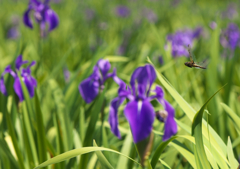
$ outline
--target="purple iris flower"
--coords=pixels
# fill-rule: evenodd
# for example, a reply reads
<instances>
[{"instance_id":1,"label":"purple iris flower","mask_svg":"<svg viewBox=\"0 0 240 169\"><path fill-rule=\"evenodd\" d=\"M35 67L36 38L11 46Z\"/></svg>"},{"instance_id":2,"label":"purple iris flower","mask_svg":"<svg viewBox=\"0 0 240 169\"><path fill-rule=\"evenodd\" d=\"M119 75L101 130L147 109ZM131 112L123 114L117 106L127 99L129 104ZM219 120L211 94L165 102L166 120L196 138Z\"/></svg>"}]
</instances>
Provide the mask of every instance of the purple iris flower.
<instances>
[{"instance_id":1,"label":"purple iris flower","mask_svg":"<svg viewBox=\"0 0 240 169\"><path fill-rule=\"evenodd\" d=\"M225 48L230 48L231 50L235 50L235 48L239 45L240 39L240 32L238 26L232 23L229 24L227 29L223 31L220 37L220 41L221 45Z\"/></svg>"},{"instance_id":2,"label":"purple iris flower","mask_svg":"<svg viewBox=\"0 0 240 169\"><path fill-rule=\"evenodd\" d=\"M70 79L70 72L67 67L64 67L63 71L64 77L65 82L68 83Z\"/></svg>"},{"instance_id":3,"label":"purple iris flower","mask_svg":"<svg viewBox=\"0 0 240 169\"><path fill-rule=\"evenodd\" d=\"M222 17L224 18L233 19L237 17L238 15L238 13L236 9L237 6L238 5L233 3L229 5L226 10L222 12Z\"/></svg>"},{"instance_id":4,"label":"purple iris flower","mask_svg":"<svg viewBox=\"0 0 240 169\"><path fill-rule=\"evenodd\" d=\"M79 91L86 103L89 103L93 101L97 96L99 92L103 90L104 86L104 82L109 78L116 76L116 72L114 69L113 73L108 73L111 67L111 65L108 60L100 59L94 67L93 69L93 73L86 79L81 82L79 86Z\"/></svg>"},{"instance_id":5,"label":"purple iris flower","mask_svg":"<svg viewBox=\"0 0 240 169\"><path fill-rule=\"evenodd\" d=\"M133 72L130 83L130 87L117 77L113 77L116 82L120 85L118 92L118 96L111 101L109 117L109 122L111 127L111 131L119 138L121 137L118 127L118 109L125 99L129 100L124 109L124 114L128 121L130 125L133 137L134 142L136 143L145 139L150 135L155 117L164 122L165 124L165 129L163 137L163 141L168 139L177 132L177 125L174 119L175 113L174 109L164 98L164 94L163 90L160 86L156 86L155 90L150 90L152 85L156 78L156 74L153 66L149 65L145 65L144 67L139 67ZM156 114L153 107L149 101L156 99L163 106L165 110L160 111ZM156 93L150 96L150 92Z\"/></svg>"},{"instance_id":6,"label":"purple iris flower","mask_svg":"<svg viewBox=\"0 0 240 169\"><path fill-rule=\"evenodd\" d=\"M168 41L171 42L172 48L172 53L173 57L182 56L189 56L187 49L188 44L189 45L192 46L193 42L193 40L199 38L200 35L202 31L202 29L203 28L199 27L194 30L189 30L179 31L174 34L168 35L167 38Z\"/></svg>"},{"instance_id":7,"label":"purple iris flower","mask_svg":"<svg viewBox=\"0 0 240 169\"><path fill-rule=\"evenodd\" d=\"M122 17L126 17L130 15L130 11L128 7L121 5L122 6L118 6L115 11L118 16Z\"/></svg>"},{"instance_id":8,"label":"purple iris flower","mask_svg":"<svg viewBox=\"0 0 240 169\"><path fill-rule=\"evenodd\" d=\"M90 21L93 20L96 14L95 15L95 11L89 8L85 10L85 16L86 20Z\"/></svg>"},{"instance_id":9,"label":"purple iris flower","mask_svg":"<svg viewBox=\"0 0 240 169\"><path fill-rule=\"evenodd\" d=\"M58 26L59 20L57 15L49 6L49 0L44 0L46 1L42 2L38 0L30 0L29 3L28 8L25 12L23 17L23 21L26 26L32 29L33 27L32 21L30 17L30 12L33 11L34 11L34 17L36 21L40 26L41 31L47 30L46 29L46 24L49 24L48 31L52 31L54 29Z\"/></svg>"},{"instance_id":10,"label":"purple iris flower","mask_svg":"<svg viewBox=\"0 0 240 169\"><path fill-rule=\"evenodd\" d=\"M12 39L17 39L20 35L20 31L19 33L18 27L12 27L8 30L7 34L7 38Z\"/></svg>"},{"instance_id":11,"label":"purple iris flower","mask_svg":"<svg viewBox=\"0 0 240 169\"><path fill-rule=\"evenodd\" d=\"M156 23L158 19L157 15L153 12L155 11L150 10L152 9L144 8L142 13L145 18L151 23Z\"/></svg>"},{"instance_id":12,"label":"purple iris flower","mask_svg":"<svg viewBox=\"0 0 240 169\"><path fill-rule=\"evenodd\" d=\"M31 72L30 68L37 62L33 61L27 68L21 68L22 65L28 63L28 61L23 61L22 59L22 55L19 55L16 60L16 61L15 65L16 71L20 71L20 76L21 74L22 79L26 86L28 90L30 97L33 97L34 95L34 89L37 85L37 81L31 76ZM1 76L0 83L0 92L7 96L7 91L4 82L4 76L7 72L8 73L13 76L14 80L14 85L13 85L15 93L18 95L20 101L23 101L24 99L23 91L22 89L20 80L16 72L13 71L10 66L7 66Z\"/></svg>"}]
</instances>

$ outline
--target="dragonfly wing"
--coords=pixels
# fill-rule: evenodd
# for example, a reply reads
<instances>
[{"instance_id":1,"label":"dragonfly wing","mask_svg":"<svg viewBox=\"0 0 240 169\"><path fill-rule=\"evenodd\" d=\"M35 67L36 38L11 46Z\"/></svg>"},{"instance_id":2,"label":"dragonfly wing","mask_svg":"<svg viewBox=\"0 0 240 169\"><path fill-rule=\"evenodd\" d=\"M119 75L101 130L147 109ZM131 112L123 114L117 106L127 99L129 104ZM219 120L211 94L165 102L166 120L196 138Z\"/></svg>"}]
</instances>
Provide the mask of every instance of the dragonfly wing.
<instances>
[{"instance_id":1,"label":"dragonfly wing","mask_svg":"<svg viewBox=\"0 0 240 169\"><path fill-rule=\"evenodd\" d=\"M206 59L201 62L195 62L195 64L205 68L208 66L209 62L209 61L210 60Z\"/></svg>"},{"instance_id":2,"label":"dragonfly wing","mask_svg":"<svg viewBox=\"0 0 240 169\"><path fill-rule=\"evenodd\" d=\"M196 64L195 63L193 67L197 68L198 69L205 69L207 68Z\"/></svg>"},{"instance_id":3,"label":"dragonfly wing","mask_svg":"<svg viewBox=\"0 0 240 169\"><path fill-rule=\"evenodd\" d=\"M188 49L190 60L192 63L194 62L192 58L191 51L190 50L190 46L188 44Z\"/></svg>"}]
</instances>

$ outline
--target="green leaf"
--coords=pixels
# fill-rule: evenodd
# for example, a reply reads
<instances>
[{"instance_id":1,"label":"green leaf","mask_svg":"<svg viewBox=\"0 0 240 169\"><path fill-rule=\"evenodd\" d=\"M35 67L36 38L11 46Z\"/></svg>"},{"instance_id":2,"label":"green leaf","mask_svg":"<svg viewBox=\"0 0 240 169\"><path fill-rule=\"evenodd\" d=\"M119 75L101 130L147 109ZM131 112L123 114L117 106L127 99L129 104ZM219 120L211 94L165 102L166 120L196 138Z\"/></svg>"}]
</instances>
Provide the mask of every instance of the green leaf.
<instances>
[{"instance_id":1,"label":"green leaf","mask_svg":"<svg viewBox=\"0 0 240 169\"><path fill-rule=\"evenodd\" d=\"M129 130L127 135L124 141L121 151L122 154L129 155L130 153L130 152L132 145L133 141L132 140L132 135L130 130ZM122 156L120 156L118 161L116 169L128 168L127 167L127 161L128 163L127 159Z\"/></svg>"},{"instance_id":2,"label":"green leaf","mask_svg":"<svg viewBox=\"0 0 240 169\"><path fill-rule=\"evenodd\" d=\"M194 169L196 169L196 164L195 159L193 154L184 148L184 147L173 142L169 143L180 152L186 159L191 165Z\"/></svg>"},{"instance_id":3,"label":"green leaf","mask_svg":"<svg viewBox=\"0 0 240 169\"><path fill-rule=\"evenodd\" d=\"M95 152L99 160L102 165L103 168L109 168L113 169L114 168L109 162L106 158L101 151L97 151ZM98 147L98 146L95 141L94 139L93 143L94 147Z\"/></svg>"},{"instance_id":4,"label":"green leaf","mask_svg":"<svg viewBox=\"0 0 240 169\"><path fill-rule=\"evenodd\" d=\"M34 139L34 130L33 132L32 127L33 129L30 118L31 119L32 119L31 115L34 115L34 110L32 106L31 99L30 101L30 96L27 88L21 77L20 72L16 72L18 73L18 77L20 80L21 86L23 93L24 97L24 101L22 102L23 120L24 123L23 124L25 127L27 133L26 135L26 139L28 139L29 145L30 146L31 154L28 154L33 157L33 162L30 163L33 163L35 165L36 165L40 162L38 162L37 153L36 145Z\"/></svg>"},{"instance_id":5,"label":"green leaf","mask_svg":"<svg viewBox=\"0 0 240 169\"><path fill-rule=\"evenodd\" d=\"M35 168L35 169L40 168L47 166L51 164L59 163L60 162L77 156L80 155L92 152L101 151L107 151L111 152L124 156L129 159L133 161L137 164L140 165L138 162L131 158L121 153L111 149L99 147L85 147L81 148L68 151L64 153L54 157L41 164L36 167Z\"/></svg>"},{"instance_id":6,"label":"green leaf","mask_svg":"<svg viewBox=\"0 0 240 169\"><path fill-rule=\"evenodd\" d=\"M238 168L238 164L239 165L236 159L235 159L233 151L231 141L229 136L228 139L227 149L228 153L228 158L230 163L231 169L235 169Z\"/></svg>"},{"instance_id":7,"label":"green leaf","mask_svg":"<svg viewBox=\"0 0 240 169\"><path fill-rule=\"evenodd\" d=\"M240 117L238 117L238 116L230 107L223 103L221 103L221 105L223 108L228 114L230 118L234 124L239 134L240 134Z\"/></svg>"},{"instance_id":8,"label":"green leaf","mask_svg":"<svg viewBox=\"0 0 240 169\"><path fill-rule=\"evenodd\" d=\"M102 108L104 102L105 90L99 95L98 95L93 104L94 104L93 107L89 113L90 113L90 121L88 125L87 129L85 133L83 145L83 147L90 146L91 144L91 140L93 140L93 136L95 129L96 124L98 120L100 112ZM80 163L80 168L86 168L87 166L88 159L88 155L83 155L85 156L81 156Z\"/></svg>"},{"instance_id":9,"label":"green leaf","mask_svg":"<svg viewBox=\"0 0 240 169\"><path fill-rule=\"evenodd\" d=\"M171 169L171 167L167 165L168 164L164 161L160 159L158 160L167 168Z\"/></svg>"},{"instance_id":10,"label":"green leaf","mask_svg":"<svg viewBox=\"0 0 240 169\"><path fill-rule=\"evenodd\" d=\"M24 168L24 163L22 153L20 150L18 143L17 137L15 132L13 124L11 120L10 111L12 114L12 108L11 110L12 102L12 97L8 97L8 105L9 105L10 102L11 104L11 106L8 106L10 108L6 110L7 112L5 113L6 117L7 124L9 132L10 135L12 140L15 151L18 158L18 162L19 166L20 169L24 169L25 167Z\"/></svg>"},{"instance_id":11,"label":"green leaf","mask_svg":"<svg viewBox=\"0 0 240 169\"><path fill-rule=\"evenodd\" d=\"M106 59L110 62L126 62L130 59L129 58L121 56L105 56L104 59Z\"/></svg>"},{"instance_id":12,"label":"green leaf","mask_svg":"<svg viewBox=\"0 0 240 169\"><path fill-rule=\"evenodd\" d=\"M37 126L37 136L38 146L39 162L42 163L42 162L47 160L47 154L46 149L47 151L46 144L46 136L45 132L44 128L45 129L43 121L42 112L41 110L39 101L38 96L36 90L35 92L35 97L34 95L35 105L36 112Z\"/></svg>"},{"instance_id":13,"label":"green leaf","mask_svg":"<svg viewBox=\"0 0 240 169\"><path fill-rule=\"evenodd\" d=\"M153 169L154 169L157 163L160 156L167 145L173 140L177 138L178 138L178 136L174 136L172 137L168 140L164 142L163 142L159 145L154 153L151 161L151 165Z\"/></svg>"},{"instance_id":14,"label":"green leaf","mask_svg":"<svg viewBox=\"0 0 240 169\"><path fill-rule=\"evenodd\" d=\"M197 164L197 168L201 168L203 167L205 169L211 168L211 167L208 161L205 151L203 142L202 131L202 121L204 110L211 99L222 89L225 85L221 88L210 97L207 101L201 108L197 113L194 118L193 120L192 129L192 134L195 138L196 144L194 148L195 159Z\"/></svg>"}]
</instances>

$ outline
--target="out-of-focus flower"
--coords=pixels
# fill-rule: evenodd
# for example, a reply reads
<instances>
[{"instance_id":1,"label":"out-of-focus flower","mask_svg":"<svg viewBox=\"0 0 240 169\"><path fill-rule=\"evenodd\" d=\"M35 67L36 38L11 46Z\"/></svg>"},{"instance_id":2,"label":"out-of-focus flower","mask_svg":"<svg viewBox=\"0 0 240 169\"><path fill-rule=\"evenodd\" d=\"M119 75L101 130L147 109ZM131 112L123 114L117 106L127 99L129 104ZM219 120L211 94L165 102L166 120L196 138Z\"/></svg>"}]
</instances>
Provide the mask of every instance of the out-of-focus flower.
<instances>
[{"instance_id":1,"label":"out-of-focus flower","mask_svg":"<svg viewBox=\"0 0 240 169\"><path fill-rule=\"evenodd\" d=\"M118 48L117 51L116 51L118 55L125 55L128 48L128 45L131 39L132 33L132 31L126 30L128 31L124 31L123 34L122 38L123 38L121 43Z\"/></svg>"},{"instance_id":2,"label":"out-of-focus flower","mask_svg":"<svg viewBox=\"0 0 240 169\"><path fill-rule=\"evenodd\" d=\"M225 31L224 29L220 37L220 41L221 45L225 48L230 48L231 50L235 50L235 48L239 45L240 39L240 32L238 26L232 23L230 23Z\"/></svg>"},{"instance_id":3,"label":"out-of-focus flower","mask_svg":"<svg viewBox=\"0 0 240 169\"><path fill-rule=\"evenodd\" d=\"M68 83L70 79L70 72L69 71L65 66L63 70L65 82L67 82Z\"/></svg>"},{"instance_id":4,"label":"out-of-focus flower","mask_svg":"<svg viewBox=\"0 0 240 169\"><path fill-rule=\"evenodd\" d=\"M222 12L222 17L224 18L233 19L238 16L238 13L236 9L236 4L230 4L225 11Z\"/></svg>"},{"instance_id":5,"label":"out-of-focus flower","mask_svg":"<svg viewBox=\"0 0 240 169\"><path fill-rule=\"evenodd\" d=\"M99 28L102 30L107 30L108 28L108 24L105 22L100 22L99 24Z\"/></svg>"},{"instance_id":6,"label":"out-of-focus flower","mask_svg":"<svg viewBox=\"0 0 240 169\"><path fill-rule=\"evenodd\" d=\"M51 31L57 27L59 23L59 20L57 15L49 6L49 0L44 0L46 1L42 2L38 0L30 0L29 3L28 8L25 12L23 17L23 21L26 26L32 29L33 27L32 21L30 17L30 12L33 11L35 20L40 26L41 31L45 31L48 23L48 31Z\"/></svg>"},{"instance_id":7,"label":"out-of-focus flower","mask_svg":"<svg viewBox=\"0 0 240 169\"><path fill-rule=\"evenodd\" d=\"M164 61L163 62L163 58L164 57L160 56L159 55L158 60L161 65L163 65Z\"/></svg>"},{"instance_id":8,"label":"out-of-focus flower","mask_svg":"<svg viewBox=\"0 0 240 169\"><path fill-rule=\"evenodd\" d=\"M121 44L118 49L117 52L119 55L124 55L126 50L126 46L123 44Z\"/></svg>"},{"instance_id":9,"label":"out-of-focus flower","mask_svg":"<svg viewBox=\"0 0 240 169\"><path fill-rule=\"evenodd\" d=\"M217 24L217 23L213 21L209 23L209 27L214 30L215 28L216 30Z\"/></svg>"},{"instance_id":10,"label":"out-of-focus flower","mask_svg":"<svg viewBox=\"0 0 240 169\"><path fill-rule=\"evenodd\" d=\"M79 86L79 91L86 103L90 103L91 102L95 99L99 92L103 90L105 81L109 78L116 76L116 72L114 69L113 73L108 73L111 67L111 65L108 60L100 59L94 67L93 69L93 73L86 79L81 82Z\"/></svg>"},{"instance_id":11,"label":"out-of-focus flower","mask_svg":"<svg viewBox=\"0 0 240 169\"><path fill-rule=\"evenodd\" d=\"M172 53L173 57L182 56L189 56L187 49L188 44L189 45L192 46L194 39L200 38L199 37L202 31L202 29L203 28L199 27L194 30L190 30L178 31L174 34L168 35L167 37L167 41L171 42L172 49Z\"/></svg>"},{"instance_id":12,"label":"out-of-focus flower","mask_svg":"<svg viewBox=\"0 0 240 169\"><path fill-rule=\"evenodd\" d=\"M121 17L128 17L130 15L130 11L128 7L122 5L117 7L116 7L115 11L118 16Z\"/></svg>"},{"instance_id":13,"label":"out-of-focus flower","mask_svg":"<svg viewBox=\"0 0 240 169\"><path fill-rule=\"evenodd\" d=\"M27 61L23 61L22 59L22 55L19 55L16 60L15 67L16 71L19 71L23 81L25 84L28 90L30 97L33 97L34 95L34 89L37 85L37 81L32 77L30 68L34 65L35 65L36 62L34 61L26 68L21 68L23 64L25 64L29 62ZM7 96L7 91L4 82L4 76L7 72L8 73L13 76L14 80L15 78L13 87L15 92L18 96L20 101L23 101L24 99L23 91L21 85L20 80L17 74L17 73L12 70L10 65L8 66L7 66L1 76L0 83L0 92Z\"/></svg>"},{"instance_id":14,"label":"out-of-focus flower","mask_svg":"<svg viewBox=\"0 0 240 169\"><path fill-rule=\"evenodd\" d=\"M154 23L157 22L158 18L156 14L150 9L146 8L144 8L143 11L143 17L145 17L150 23Z\"/></svg>"},{"instance_id":15,"label":"out-of-focus flower","mask_svg":"<svg viewBox=\"0 0 240 169\"><path fill-rule=\"evenodd\" d=\"M7 34L7 38L10 39L16 39L20 36L19 27L19 19L20 19L18 15L12 15L10 20L11 20Z\"/></svg>"},{"instance_id":16,"label":"out-of-focus flower","mask_svg":"<svg viewBox=\"0 0 240 169\"><path fill-rule=\"evenodd\" d=\"M118 96L111 101L109 117L109 122L111 127L111 131L119 138L121 138L120 132L118 128L118 109L125 99L129 100L124 109L124 114L128 121L130 125L133 137L134 142L137 143L147 138L150 134L152 130L153 124L155 117L156 117L165 123L165 129L163 137L163 141L168 139L177 132L177 125L174 119L175 113L174 109L164 98L164 92L160 86L156 86L155 90L151 90L151 87L156 78L156 74L154 68L150 65L146 65L143 67L138 67L133 73L130 82L130 87L125 84L122 80L117 77L113 77L119 85ZM164 109L165 109L164 114L160 112L156 114L153 107L150 102L150 100L157 99L159 103L163 105ZM156 93L150 96L150 92Z\"/></svg>"},{"instance_id":17,"label":"out-of-focus flower","mask_svg":"<svg viewBox=\"0 0 240 169\"><path fill-rule=\"evenodd\" d=\"M89 8L88 7L85 11L85 16L86 20L90 21L91 19L92 21L95 16L95 11Z\"/></svg>"},{"instance_id":18,"label":"out-of-focus flower","mask_svg":"<svg viewBox=\"0 0 240 169\"><path fill-rule=\"evenodd\" d=\"M12 39L17 39L20 35L20 31L19 33L18 27L14 27L16 26L12 27L8 30L7 34L7 38Z\"/></svg>"}]
</instances>

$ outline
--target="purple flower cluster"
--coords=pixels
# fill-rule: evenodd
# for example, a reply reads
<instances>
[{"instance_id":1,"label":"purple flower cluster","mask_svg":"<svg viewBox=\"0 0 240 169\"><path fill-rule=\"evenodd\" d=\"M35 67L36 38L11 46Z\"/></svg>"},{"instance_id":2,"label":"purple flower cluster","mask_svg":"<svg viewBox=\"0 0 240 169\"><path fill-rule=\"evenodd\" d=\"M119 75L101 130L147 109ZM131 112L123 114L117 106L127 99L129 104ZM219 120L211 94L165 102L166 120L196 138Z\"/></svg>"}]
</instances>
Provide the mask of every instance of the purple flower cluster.
<instances>
[{"instance_id":1,"label":"purple flower cluster","mask_svg":"<svg viewBox=\"0 0 240 169\"><path fill-rule=\"evenodd\" d=\"M107 73L110 69L110 64L108 61L100 59L94 68L94 72L86 79L80 84L79 89L80 93L85 101L88 103L92 102L102 88L106 79L111 77L115 82L119 85L118 96L111 101L109 117L109 122L111 127L111 131L119 138L121 138L120 132L118 128L118 109L121 104L127 99L129 100L124 109L124 114L128 121L130 125L134 141L136 143L145 139L150 135L155 117L161 121L165 123L165 130L163 138L164 141L168 139L177 132L177 125L174 119L175 113L174 109L164 98L164 92L160 86L156 86L155 90L151 90L151 87L154 82L156 78L156 74L154 69L151 65L147 65L143 67L139 67L133 72L130 83L130 86L127 86L121 79L117 77L115 71L112 73ZM155 99L166 109L155 113L154 108L149 101ZM152 95L149 93L156 93Z\"/></svg>"},{"instance_id":2,"label":"purple flower cluster","mask_svg":"<svg viewBox=\"0 0 240 169\"><path fill-rule=\"evenodd\" d=\"M144 8L142 12L143 17L144 17L151 23L156 23L158 19L157 15L153 12L155 11L150 10L152 9Z\"/></svg>"},{"instance_id":3,"label":"purple flower cluster","mask_svg":"<svg viewBox=\"0 0 240 169\"><path fill-rule=\"evenodd\" d=\"M86 79L81 82L79 86L79 91L86 103L91 103L97 96L100 91L103 90L104 86L104 83L107 79L115 76L115 71L114 69L113 73L108 73L111 67L111 65L108 60L100 59L94 67L93 69L93 73Z\"/></svg>"},{"instance_id":4,"label":"purple flower cluster","mask_svg":"<svg viewBox=\"0 0 240 169\"><path fill-rule=\"evenodd\" d=\"M225 48L230 48L231 50L235 50L236 47L239 46L240 42L240 32L238 26L232 23L230 23L227 28L227 29L223 31L220 37L220 41L221 45Z\"/></svg>"},{"instance_id":5,"label":"purple flower cluster","mask_svg":"<svg viewBox=\"0 0 240 169\"><path fill-rule=\"evenodd\" d=\"M16 39L20 37L19 26L19 17L15 15L14 14L11 18L11 22L9 30L8 28L7 37L9 39Z\"/></svg>"},{"instance_id":6,"label":"purple flower cluster","mask_svg":"<svg viewBox=\"0 0 240 169\"><path fill-rule=\"evenodd\" d=\"M54 29L58 26L59 20L57 15L49 6L49 0L44 0L46 1L42 2L38 0L30 0L29 3L28 8L25 12L23 17L23 21L26 26L32 29L33 27L32 21L30 17L30 12L33 11L34 13L34 17L36 21L40 26L41 31L47 30L46 29L47 24L49 25L48 30L48 31L52 31Z\"/></svg>"},{"instance_id":7,"label":"purple flower cluster","mask_svg":"<svg viewBox=\"0 0 240 169\"><path fill-rule=\"evenodd\" d=\"M34 89L37 85L37 84L36 80L32 77L30 68L34 65L35 65L36 62L34 61L26 68L21 68L23 64L25 64L29 62L27 61L23 61L22 59L22 55L19 55L16 60L15 67L16 71L19 71L23 81L25 84L28 90L30 97L33 97L34 95ZM14 81L14 85L13 85L15 93L18 95L20 101L23 101L24 99L23 91L21 85L20 80L17 74L17 73L12 70L10 65L8 66L7 66L1 76L0 83L0 92L7 96L7 92L4 81L4 76L7 72L8 73L15 79Z\"/></svg>"},{"instance_id":8,"label":"purple flower cluster","mask_svg":"<svg viewBox=\"0 0 240 169\"><path fill-rule=\"evenodd\" d=\"M167 42L168 40L171 44L172 48L172 55L173 57L182 56L189 56L187 49L188 44L189 45L192 46L194 39L195 39L199 38L203 28L199 27L194 30L190 30L178 31L174 34L171 34L167 36Z\"/></svg>"},{"instance_id":9,"label":"purple flower cluster","mask_svg":"<svg viewBox=\"0 0 240 169\"><path fill-rule=\"evenodd\" d=\"M128 7L122 5L117 7L116 6L115 13L120 17L128 17L130 15L130 11Z\"/></svg>"},{"instance_id":10,"label":"purple flower cluster","mask_svg":"<svg viewBox=\"0 0 240 169\"><path fill-rule=\"evenodd\" d=\"M159 100L157 101L164 106L166 115L165 113L164 117L162 113L160 113L163 122L165 122L165 130L163 140L164 141L168 139L177 132L177 125L174 119L175 113L173 108L164 98L164 92L160 86L156 86L155 90L151 91L151 87L156 78L156 74L154 68L150 65L146 65L143 67L138 67L133 73L130 82L130 86L126 86L126 84L122 81L116 77L114 77L120 86L118 93L118 97L112 100L110 107L109 121L111 128L112 132L119 138L121 137L118 127L118 109L125 99L129 100L124 109L124 114L128 121L130 125L133 137L134 142L136 143L143 140L149 136L152 130L152 126L156 115L154 108L151 104L150 101L154 99ZM156 93L150 96L150 92Z\"/></svg>"}]
</instances>

